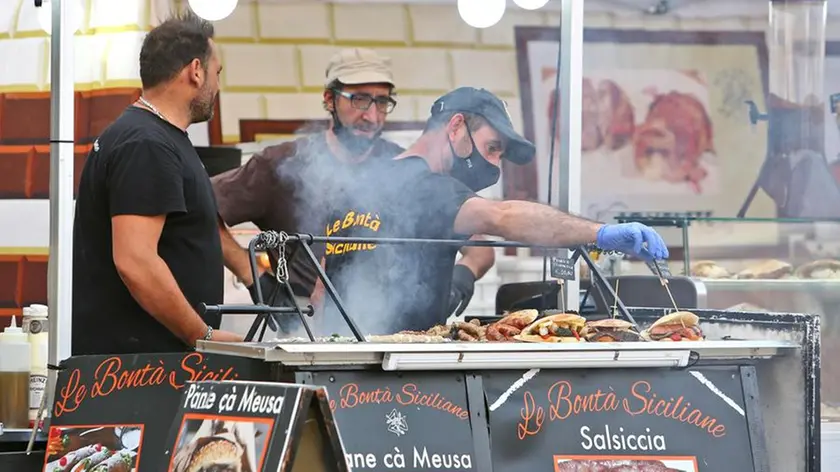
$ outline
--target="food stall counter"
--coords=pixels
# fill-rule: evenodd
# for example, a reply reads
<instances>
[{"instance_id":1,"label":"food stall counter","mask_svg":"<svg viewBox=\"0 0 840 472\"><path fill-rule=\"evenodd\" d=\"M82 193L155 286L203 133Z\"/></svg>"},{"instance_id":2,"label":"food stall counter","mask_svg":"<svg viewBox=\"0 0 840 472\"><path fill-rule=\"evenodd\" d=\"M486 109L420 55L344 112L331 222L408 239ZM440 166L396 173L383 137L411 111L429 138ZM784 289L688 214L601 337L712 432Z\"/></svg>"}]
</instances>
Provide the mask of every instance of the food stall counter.
<instances>
[{"instance_id":1,"label":"food stall counter","mask_svg":"<svg viewBox=\"0 0 840 472\"><path fill-rule=\"evenodd\" d=\"M359 470L387 470L383 461L392 461L396 449L415 470L444 470L434 466L434 460L469 465L455 468L483 471L543 470L552 462L556 471L628 466L633 470L809 472L819 470L819 318L811 315L695 310L704 340L661 343L644 338L631 342L515 342L461 341L456 333L462 321L423 333L368 336L365 342L336 336L317 339L278 339L264 342L236 343L198 342L197 351L263 362L271 369L271 381L326 386L351 466ZM643 334L672 310L627 307Z\"/></svg>"},{"instance_id":2,"label":"food stall counter","mask_svg":"<svg viewBox=\"0 0 840 472\"><path fill-rule=\"evenodd\" d=\"M764 359L794 351L800 346L791 341L771 340L734 341L701 341L689 343L656 343L652 342L527 344L523 343L366 343L333 341L292 343L280 341L241 343L224 343L199 340L197 349L202 352L245 357L280 363L287 366L360 366L381 365L382 370L482 370L544 367L549 368L614 368L687 367L692 355L696 356L694 363L711 361Z\"/></svg>"}]
</instances>

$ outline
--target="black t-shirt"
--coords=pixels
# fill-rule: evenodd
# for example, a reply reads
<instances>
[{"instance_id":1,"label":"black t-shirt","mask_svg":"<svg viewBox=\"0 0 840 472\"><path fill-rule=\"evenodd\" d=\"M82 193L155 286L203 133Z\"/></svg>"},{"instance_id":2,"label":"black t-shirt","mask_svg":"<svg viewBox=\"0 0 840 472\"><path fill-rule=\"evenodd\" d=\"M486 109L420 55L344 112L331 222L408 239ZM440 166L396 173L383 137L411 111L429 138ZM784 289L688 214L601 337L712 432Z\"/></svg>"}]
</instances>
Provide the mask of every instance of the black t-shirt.
<instances>
[{"instance_id":1,"label":"black t-shirt","mask_svg":"<svg viewBox=\"0 0 840 472\"><path fill-rule=\"evenodd\" d=\"M223 302L223 263L217 219L217 207L209 177L186 133L152 113L132 106L104 131L95 143L82 172L76 205L74 226L72 350L74 355L186 351L187 346L141 307L133 298L117 272L112 255L112 217L118 215L167 215L158 245L158 253L168 266L187 300L195 307L200 303L218 304ZM203 317L208 325L219 328L220 315Z\"/></svg>"},{"instance_id":2,"label":"black t-shirt","mask_svg":"<svg viewBox=\"0 0 840 472\"><path fill-rule=\"evenodd\" d=\"M459 247L436 244L385 244L375 245L336 242L326 244L326 273L336 287L349 314L364 334L390 334L403 330L424 330L445 321L453 266ZM450 176L433 173L422 158L411 157L381 164L365 173L365 177L346 187L325 229L325 235L337 237L413 238L432 239L468 239L454 232L454 221L463 203L476 195L463 184ZM329 295L325 293L323 334L351 334Z\"/></svg>"}]
</instances>

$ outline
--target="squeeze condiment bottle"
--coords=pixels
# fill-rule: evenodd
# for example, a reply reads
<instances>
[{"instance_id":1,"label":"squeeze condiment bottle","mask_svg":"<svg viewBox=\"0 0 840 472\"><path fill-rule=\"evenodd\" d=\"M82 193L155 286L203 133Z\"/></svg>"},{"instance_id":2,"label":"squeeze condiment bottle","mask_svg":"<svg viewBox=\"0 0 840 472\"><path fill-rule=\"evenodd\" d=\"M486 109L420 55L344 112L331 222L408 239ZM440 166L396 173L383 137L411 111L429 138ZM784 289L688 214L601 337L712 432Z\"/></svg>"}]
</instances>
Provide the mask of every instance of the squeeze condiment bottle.
<instances>
[{"instance_id":1,"label":"squeeze condiment bottle","mask_svg":"<svg viewBox=\"0 0 840 472\"><path fill-rule=\"evenodd\" d=\"M29 424L29 381L31 357L30 346L26 335L21 328L17 327L16 320L13 315L10 326L0 335L0 423L4 424L4 428L27 428Z\"/></svg>"},{"instance_id":2,"label":"squeeze condiment bottle","mask_svg":"<svg viewBox=\"0 0 840 472\"><path fill-rule=\"evenodd\" d=\"M23 309L23 331L27 333L31 351L30 357L31 361L29 383L29 415L30 427L34 427L35 420L46 388L47 376L48 351L49 347L48 306L39 304L33 304Z\"/></svg>"}]
</instances>

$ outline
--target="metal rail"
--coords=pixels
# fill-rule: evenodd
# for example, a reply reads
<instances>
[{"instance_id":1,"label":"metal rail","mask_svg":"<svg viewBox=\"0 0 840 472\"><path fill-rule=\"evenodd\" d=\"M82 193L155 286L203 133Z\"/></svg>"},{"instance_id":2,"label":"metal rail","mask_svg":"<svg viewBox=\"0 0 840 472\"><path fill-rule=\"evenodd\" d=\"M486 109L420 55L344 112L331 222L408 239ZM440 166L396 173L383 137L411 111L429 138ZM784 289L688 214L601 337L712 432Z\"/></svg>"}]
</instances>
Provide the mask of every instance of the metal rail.
<instances>
[{"instance_id":1,"label":"metal rail","mask_svg":"<svg viewBox=\"0 0 840 472\"><path fill-rule=\"evenodd\" d=\"M274 315L284 315L297 313L303 324L311 341L315 339L303 314L311 316L315 313L311 306L301 309L295 300L291 287L286 279L278 280L286 289L295 307L268 307L263 302L263 295L258 283L256 251L282 248L290 242L300 244L315 269L328 294L357 341L362 342L366 340L353 318L348 312L339 293L310 247L314 243L329 243L390 244L394 245L433 244L457 246L510 247L536 247L518 242L502 241L411 238L370 238L317 236L301 233L289 234L272 231L265 231L260 233L249 242L248 248L252 276L255 282L257 305L228 305L204 306L204 308L222 314L257 314L245 340L251 342L259 329L259 341L263 339L266 326ZM581 257L589 267L594 285L603 302L607 305L605 293L616 302L616 307L622 318L631 323L638 329L637 323L608 282L600 269L587 253L595 246L589 245L572 248L560 246L538 246L543 249L556 250L573 250L572 260L573 264ZM286 261L278 261L278 266Z\"/></svg>"}]
</instances>

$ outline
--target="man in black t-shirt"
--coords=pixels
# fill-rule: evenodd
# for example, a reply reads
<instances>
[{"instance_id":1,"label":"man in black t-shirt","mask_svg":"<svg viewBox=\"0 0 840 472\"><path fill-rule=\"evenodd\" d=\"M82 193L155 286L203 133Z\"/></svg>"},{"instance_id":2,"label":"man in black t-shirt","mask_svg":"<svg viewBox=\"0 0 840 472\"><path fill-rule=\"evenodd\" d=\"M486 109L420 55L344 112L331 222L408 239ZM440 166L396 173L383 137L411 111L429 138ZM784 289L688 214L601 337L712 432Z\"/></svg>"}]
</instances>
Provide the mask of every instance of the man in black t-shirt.
<instances>
[{"instance_id":1,"label":"man in black t-shirt","mask_svg":"<svg viewBox=\"0 0 840 472\"><path fill-rule=\"evenodd\" d=\"M74 355L186 351L200 339L220 341L242 341L240 336L216 330L221 320L218 315L200 316L195 309L199 303L217 304L223 302L223 262L218 227L217 208L210 180L185 130L190 124L210 120L218 91L221 66L211 24L190 14L166 20L147 34L140 52L140 74L143 86L143 95L97 138L82 172L74 220L72 351Z\"/></svg>"},{"instance_id":2,"label":"man in black t-shirt","mask_svg":"<svg viewBox=\"0 0 840 472\"><path fill-rule=\"evenodd\" d=\"M473 234L491 235L535 245L567 247L595 243L602 249L622 252L648 259L664 259L669 255L664 241L652 228L636 223L606 225L570 215L545 205L522 201L492 201L478 197L473 191L490 186L499 180L501 158L522 165L534 158L535 146L514 131L505 103L487 90L462 87L434 101L423 135L391 163L369 174L341 199L325 229L327 235L333 237L463 239ZM437 244L368 244L333 241L326 246L326 271L363 334L389 334L404 330L424 330L445 320L452 264L458 247ZM324 313L328 331L347 335L349 331L330 297L326 296Z\"/></svg>"}]
</instances>

